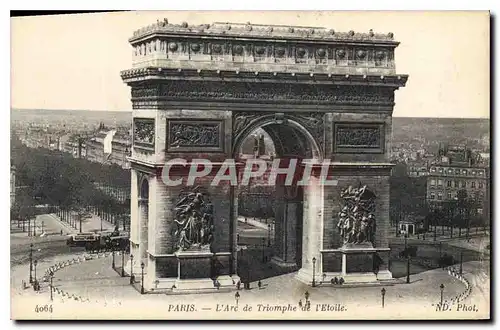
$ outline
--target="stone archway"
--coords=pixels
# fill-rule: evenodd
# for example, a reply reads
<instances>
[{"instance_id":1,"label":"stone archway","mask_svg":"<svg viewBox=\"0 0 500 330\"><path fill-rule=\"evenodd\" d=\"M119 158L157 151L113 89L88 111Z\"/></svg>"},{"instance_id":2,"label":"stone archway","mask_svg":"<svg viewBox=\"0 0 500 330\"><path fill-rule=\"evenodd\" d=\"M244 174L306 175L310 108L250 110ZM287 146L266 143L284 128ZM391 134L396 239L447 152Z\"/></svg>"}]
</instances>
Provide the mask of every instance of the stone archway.
<instances>
[{"instance_id":1,"label":"stone archway","mask_svg":"<svg viewBox=\"0 0 500 330\"><path fill-rule=\"evenodd\" d=\"M265 131L271 139L275 147L276 160L281 160L280 168L287 168L292 160L298 165L293 176L300 180L301 170L303 166L302 161L306 159L318 162L322 162L322 153L312 134L300 121L297 117L290 114L272 115L264 114L247 122L246 126L242 127L233 145L233 157L238 160L239 149L244 140L259 128ZM272 261L281 267L291 270L297 270L301 265L303 249L302 247L304 214L303 210L306 196L303 186L284 186L284 177L277 177L275 195L275 220ZM239 185L233 194L234 198L235 210L238 206ZM274 160L267 160L270 169ZM238 118L240 114L235 112L234 117ZM314 117L315 113L309 114ZM308 118L306 113L303 117ZM233 218L237 222L236 217Z\"/></svg>"},{"instance_id":2,"label":"stone archway","mask_svg":"<svg viewBox=\"0 0 500 330\"><path fill-rule=\"evenodd\" d=\"M139 206L139 233L140 240L139 253L136 260L138 264L144 263L147 270L148 258L148 242L149 220L149 183L148 178L145 174L142 179L140 183Z\"/></svg>"},{"instance_id":3,"label":"stone archway","mask_svg":"<svg viewBox=\"0 0 500 330\"><path fill-rule=\"evenodd\" d=\"M134 49L133 68L122 72L120 77L130 86L133 111L133 144L131 160L132 183L131 206L131 248L142 245L140 256L147 254L149 276L145 284L146 289L190 291L218 286L234 288L239 279L237 275L234 188L230 182L211 184L227 158L232 158L244 138L257 127L263 127L275 142L280 156L306 158L312 174L307 185L303 187L302 257L298 278L309 285L322 276L326 280L334 276L345 276L347 281L376 281L391 277L390 271L383 268L376 274L368 269L369 260L377 254L386 262L389 254L388 240L389 208L390 143L395 91L406 84L408 76L397 74L395 68L395 48L399 45L392 34L338 32L323 28L270 26L266 27L235 23L218 23L196 26L170 24L165 20L136 31L129 41ZM362 190L365 185L375 198L373 210L355 216L377 222L377 232L370 236L370 244L347 247L338 225L344 208L351 209L350 201L345 198ZM203 192L193 205L201 209L201 200L210 201L210 217L213 221L195 245L205 244L206 231L210 231L210 248L202 250L193 250L189 240L183 239L181 248L178 236L184 232L176 224L192 221L179 218L179 205L185 207L185 196L196 196ZM147 174L149 187L148 236L143 233L139 208L141 173ZM203 167L206 160L212 164L209 172L196 180L196 186L185 183L191 168ZM320 163L328 160L325 175L333 184L325 185ZM162 177L166 168L171 182L178 180L179 185L167 185ZM167 162L181 158L183 164L165 166ZM284 248L283 256L288 259L290 248ZM217 265L216 271L210 271L211 265ZM232 169L242 165L238 161ZM200 223L195 211L194 219Z\"/></svg>"}]
</instances>

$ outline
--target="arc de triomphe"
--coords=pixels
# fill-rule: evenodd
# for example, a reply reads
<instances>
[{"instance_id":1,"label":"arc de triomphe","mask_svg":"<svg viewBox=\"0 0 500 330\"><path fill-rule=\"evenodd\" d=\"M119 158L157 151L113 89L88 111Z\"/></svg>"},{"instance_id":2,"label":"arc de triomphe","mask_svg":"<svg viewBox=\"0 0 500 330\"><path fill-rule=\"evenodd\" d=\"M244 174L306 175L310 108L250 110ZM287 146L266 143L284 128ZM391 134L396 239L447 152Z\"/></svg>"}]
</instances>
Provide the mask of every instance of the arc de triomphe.
<instances>
[{"instance_id":1,"label":"arc de triomphe","mask_svg":"<svg viewBox=\"0 0 500 330\"><path fill-rule=\"evenodd\" d=\"M389 189L390 164L389 159L395 91L406 84L408 75L396 74L394 53L398 45L392 34L341 32L323 28L223 23L195 26L184 23L177 25L163 20L134 32L129 41L132 47L133 67L120 73L123 80L130 87L133 110L133 147L131 159L131 252L134 256L133 267L136 274L141 272L140 263L145 263L145 290L211 291L217 287L234 287L240 278L237 273L237 187L223 181L216 186L209 185L223 160L238 158L241 142L258 127L264 129L273 140L278 158L299 158L303 166L311 166L313 175L308 184L291 198L282 187L275 188L279 202L276 210L276 261L298 266L297 279L309 284L320 280L328 282L336 276L351 282L385 281L393 277L388 269ZM192 186L167 186L161 178L165 162L174 158L210 160L214 166L212 172ZM171 179L186 178L189 168L180 164L169 169ZM328 177L332 184L324 186L319 178L320 164L329 161Z\"/></svg>"}]
</instances>

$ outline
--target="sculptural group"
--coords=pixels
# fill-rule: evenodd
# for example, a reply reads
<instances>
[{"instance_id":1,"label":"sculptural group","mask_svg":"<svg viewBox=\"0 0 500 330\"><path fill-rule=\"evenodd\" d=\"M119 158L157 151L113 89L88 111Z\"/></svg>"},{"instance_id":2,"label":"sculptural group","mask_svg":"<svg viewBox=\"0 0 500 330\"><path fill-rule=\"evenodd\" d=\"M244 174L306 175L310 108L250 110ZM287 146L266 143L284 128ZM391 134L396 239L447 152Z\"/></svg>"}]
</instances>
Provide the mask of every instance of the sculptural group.
<instances>
[{"instance_id":1,"label":"sculptural group","mask_svg":"<svg viewBox=\"0 0 500 330\"><path fill-rule=\"evenodd\" d=\"M174 222L178 225L174 235L177 239L176 249L180 250L199 249L208 248L213 239L213 207L207 199L207 196L199 192L191 192L182 198L175 207L176 215Z\"/></svg>"},{"instance_id":2,"label":"sculptural group","mask_svg":"<svg viewBox=\"0 0 500 330\"><path fill-rule=\"evenodd\" d=\"M337 224L338 229L344 244L359 244L367 242L374 244L376 224L375 217L373 213L375 210L375 194L366 188L366 186L355 188L350 186L341 192L341 198L343 199L344 205L339 214L339 220Z\"/></svg>"}]
</instances>

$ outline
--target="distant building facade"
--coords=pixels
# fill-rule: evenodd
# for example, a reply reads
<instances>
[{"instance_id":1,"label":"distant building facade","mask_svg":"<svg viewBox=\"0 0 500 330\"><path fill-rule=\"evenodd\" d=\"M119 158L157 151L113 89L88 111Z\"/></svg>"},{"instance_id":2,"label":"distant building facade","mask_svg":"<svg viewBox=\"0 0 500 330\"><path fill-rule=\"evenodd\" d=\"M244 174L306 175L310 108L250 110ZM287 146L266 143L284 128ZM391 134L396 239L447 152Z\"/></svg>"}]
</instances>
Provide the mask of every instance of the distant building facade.
<instances>
[{"instance_id":1,"label":"distant building facade","mask_svg":"<svg viewBox=\"0 0 500 330\"><path fill-rule=\"evenodd\" d=\"M409 162L407 165L407 173L409 177L424 177L429 175L429 165L427 162L423 161L412 161L414 162Z\"/></svg>"},{"instance_id":2,"label":"distant building facade","mask_svg":"<svg viewBox=\"0 0 500 330\"><path fill-rule=\"evenodd\" d=\"M130 169L130 163L128 158L131 154L131 144L132 146L131 136L127 133L119 132L115 134L111 143L111 155L110 162L119 166L125 169Z\"/></svg>"},{"instance_id":3,"label":"distant building facade","mask_svg":"<svg viewBox=\"0 0 500 330\"><path fill-rule=\"evenodd\" d=\"M429 206L437 208L442 207L446 202L457 201L459 190L465 190L468 198L478 202L477 207L474 212L481 215L485 215L485 208L489 183L488 167L478 163L470 150L464 146L440 146L438 156L435 161L429 165L429 173L427 179L427 202Z\"/></svg>"}]
</instances>

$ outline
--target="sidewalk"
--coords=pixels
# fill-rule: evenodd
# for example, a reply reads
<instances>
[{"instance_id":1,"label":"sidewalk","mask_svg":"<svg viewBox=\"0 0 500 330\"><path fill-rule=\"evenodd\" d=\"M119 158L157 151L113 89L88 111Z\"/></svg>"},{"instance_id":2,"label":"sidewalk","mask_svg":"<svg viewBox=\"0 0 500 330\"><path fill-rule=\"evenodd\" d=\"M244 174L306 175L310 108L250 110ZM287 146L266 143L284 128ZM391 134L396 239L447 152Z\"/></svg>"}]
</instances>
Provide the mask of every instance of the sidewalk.
<instances>
[{"instance_id":1,"label":"sidewalk","mask_svg":"<svg viewBox=\"0 0 500 330\"><path fill-rule=\"evenodd\" d=\"M361 310L368 315L409 317L442 318L442 314L436 313L434 305L439 301L440 293L439 288L440 284L445 284L444 298L447 302L465 289L463 284L443 271L439 269L412 275L410 284L405 283L385 286L387 292L385 299L386 309L380 308L380 287L342 287L320 286L313 288L305 285L295 279L295 274L282 275L264 280L262 289L256 288L256 283L252 283L251 290L243 290L239 292L242 304L251 304L256 310L257 304L270 305L297 305L300 300L304 301L304 294L307 290L313 303L313 311L327 319L343 318L354 319L364 318L360 315ZM163 309L168 309L170 304L193 303L199 311L192 316L198 316L204 307L213 309L215 305L214 300L219 304L234 304L234 292L222 292L215 294L184 295L152 294L141 295L128 284L128 278L121 278L111 267L111 257L90 260L82 264L69 266L57 273L57 287L69 293L84 297L104 309L111 316L114 308L121 308L123 316L124 307L139 311L134 317L146 317L150 307L157 312ZM483 317L488 311L488 306L477 295L468 300L479 305L479 313L450 313L444 316L467 318ZM346 306L346 312L319 314L316 310L316 304L340 304ZM244 313L219 315L219 317L246 317ZM298 314L283 315L274 313L274 317L299 316ZM259 317L269 317L273 314L263 314ZM478 267L471 264L466 269ZM477 293L481 296L479 289Z\"/></svg>"},{"instance_id":2,"label":"sidewalk","mask_svg":"<svg viewBox=\"0 0 500 330\"><path fill-rule=\"evenodd\" d=\"M97 232L101 231L113 231L115 227L112 223L102 219L98 216L92 213L92 217L83 219L82 222L82 232L93 232L97 231ZM50 214L50 216L60 222L61 225L65 227L66 230L70 233L80 233L79 223L76 229L72 227L67 223L63 221L55 214Z\"/></svg>"},{"instance_id":3,"label":"sidewalk","mask_svg":"<svg viewBox=\"0 0 500 330\"><path fill-rule=\"evenodd\" d=\"M265 221L260 221L255 219L257 218L250 217L238 216L238 221L241 222L246 223L255 227L262 229L268 230L268 226ZM274 226L271 222L270 222L269 222L271 225L271 231Z\"/></svg>"}]
</instances>

